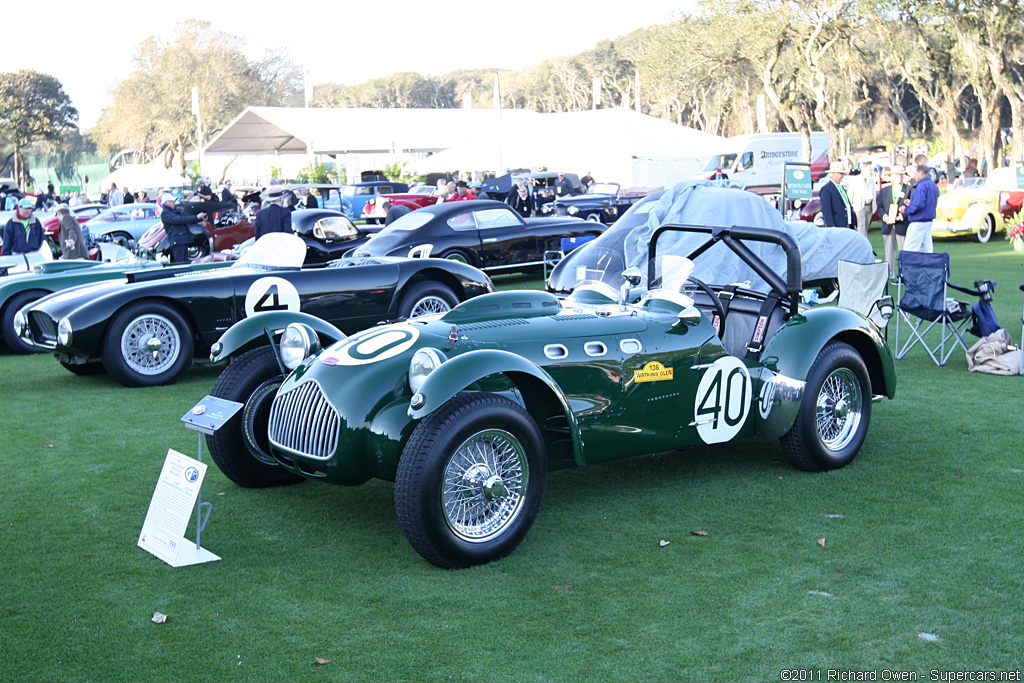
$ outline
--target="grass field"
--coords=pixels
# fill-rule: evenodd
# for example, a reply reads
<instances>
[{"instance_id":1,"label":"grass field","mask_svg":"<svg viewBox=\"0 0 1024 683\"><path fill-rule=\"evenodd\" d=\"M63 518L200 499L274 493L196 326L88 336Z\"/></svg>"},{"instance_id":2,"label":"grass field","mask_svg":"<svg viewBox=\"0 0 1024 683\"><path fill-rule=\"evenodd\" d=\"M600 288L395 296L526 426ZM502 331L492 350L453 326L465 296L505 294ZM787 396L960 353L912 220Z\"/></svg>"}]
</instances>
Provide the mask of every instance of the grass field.
<instances>
[{"instance_id":1,"label":"grass field","mask_svg":"<svg viewBox=\"0 0 1024 683\"><path fill-rule=\"evenodd\" d=\"M218 369L196 369L174 386L130 390L105 377L74 377L43 355L0 357L0 464L4 479L0 501L0 681L778 681L784 669L862 671L909 671L928 681L932 671L1022 669L1024 431L1021 426L1024 379L968 374L962 352L939 369L921 352L898 362L898 397L875 405L866 445L851 466L827 474L806 474L786 465L777 441L757 440L633 459L552 474L540 515L522 545L505 560L465 571L439 571L410 548L396 523L391 483L376 481L351 489L309 483L271 490L242 490L210 466L203 493L214 505L202 543L222 561L174 570L135 545L167 448L195 456L197 436L178 421L213 386ZM997 281L995 312L1019 341L1024 257L1003 241L938 243L952 254L955 282L965 285L983 276ZM540 284L521 278L498 278L499 288ZM169 616L163 625L150 621L157 610Z\"/></svg>"}]
</instances>

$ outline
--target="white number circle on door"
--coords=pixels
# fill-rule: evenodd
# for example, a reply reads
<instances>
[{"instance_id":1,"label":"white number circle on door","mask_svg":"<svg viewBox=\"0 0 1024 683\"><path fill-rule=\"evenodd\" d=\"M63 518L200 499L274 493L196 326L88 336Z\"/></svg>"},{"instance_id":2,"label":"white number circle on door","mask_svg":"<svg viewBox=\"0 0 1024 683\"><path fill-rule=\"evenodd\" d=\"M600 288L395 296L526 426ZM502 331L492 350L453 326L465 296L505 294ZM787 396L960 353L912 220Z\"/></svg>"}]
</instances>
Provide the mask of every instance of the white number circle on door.
<instances>
[{"instance_id":1,"label":"white number circle on door","mask_svg":"<svg viewBox=\"0 0 1024 683\"><path fill-rule=\"evenodd\" d=\"M245 312L247 317L260 313L275 311L300 311L299 295L294 285L285 279L278 277L265 277L257 280L250 285L245 300Z\"/></svg>"},{"instance_id":2,"label":"white number circle on door","mask_svg":"<svg viewBox=\"0 0 1024 683\"><path fill-rule=\"evenodd\" d=\"M704 374L698 387L695 404L695 420L698 433L705 443L721 443L733 439L741 430L746 420L750 408L752 387L749 372L743 363L735 357L724 357L717 360Z\"/></svg>"}]
</instances>

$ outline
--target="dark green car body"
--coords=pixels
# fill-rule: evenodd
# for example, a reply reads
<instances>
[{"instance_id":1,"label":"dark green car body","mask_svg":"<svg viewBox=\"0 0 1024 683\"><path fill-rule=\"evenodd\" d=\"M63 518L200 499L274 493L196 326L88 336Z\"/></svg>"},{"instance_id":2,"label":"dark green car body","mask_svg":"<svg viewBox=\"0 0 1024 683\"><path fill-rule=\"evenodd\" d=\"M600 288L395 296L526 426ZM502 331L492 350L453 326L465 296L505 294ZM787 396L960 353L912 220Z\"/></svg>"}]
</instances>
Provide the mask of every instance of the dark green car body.
<instances>
[{"instance_id":1,"label":"dark green car body","mask_svg":"<svg viewBox=\"0 0 1024 683\"><path fill-rule=\"evenodd\" d=\"M326 344L306 346L308 353L283 380L272 367L256 390L221 396L244 402L247 445L211 438L211 452L224 473L243 486L275 485L303 478L354 486L373 478L396 481L396 508L405 536L425 559L443 567L468 567L505 556L522 540L539 506L547 470L759 436L779 438L787 458L799 469L822 472L851 463L865 439L873 401L896 396L896 374L892 355L881 329L858 312L834 306L800 307L800 254L793 239L767 230L699 229L743 256L772 285L772 293L709 285L690 277L684 287L639 287L640 272L624 271L626 281L618 294L603 283L581 286L565 299L539 291L497 292L465 301L444 314L378 326L347 337L303 318L293 332ZM789 272L784 277L770 272L743 244L750 239L780 244L789 256ZM251 337L252 329L231 330L222 340ZM237 380L221 383L233 371L230 365L217 386L240 386ZM274 320L275 332L287 323L284 317ZM658 281L652 266L647 282ZM728 309L719 299L730 295Z\"/></svg>"}]
</instances>

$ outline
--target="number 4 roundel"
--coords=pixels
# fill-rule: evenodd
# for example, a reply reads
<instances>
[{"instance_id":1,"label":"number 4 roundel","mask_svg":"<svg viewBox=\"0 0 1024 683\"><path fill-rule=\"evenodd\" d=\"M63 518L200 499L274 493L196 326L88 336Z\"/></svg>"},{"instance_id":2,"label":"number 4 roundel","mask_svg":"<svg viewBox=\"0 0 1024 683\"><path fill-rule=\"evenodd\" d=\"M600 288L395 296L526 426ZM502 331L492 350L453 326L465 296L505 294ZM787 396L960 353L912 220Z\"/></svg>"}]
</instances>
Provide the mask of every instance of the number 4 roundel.
<instances>
[{"instance_id":1,"label":"number 4 roundel","mask_svg":"<svg viewBox=\"0 0 1024 683\"><path fill-rule=\"evenodd\" d=\"M739 359L730 356L718 359L702 376L697 392L695 404L695 420L698 433L705 443L721 443L733 439L741 430L749 413L752 387L749 373L746 367Z\"/></svg>"},{"instance_id":2,"label":"number 4 roundel","mask_svg":"<svg viewBox=\"0 0 1024 683\"><path fill-rule=\"evenodd\" d=\"M251 284L245 298L245 311L247 318L256 314L273 311L300 311L299 295L294 285L285 279L278 277L265 277L257 280Z\"/></svg>"}]
</instances>

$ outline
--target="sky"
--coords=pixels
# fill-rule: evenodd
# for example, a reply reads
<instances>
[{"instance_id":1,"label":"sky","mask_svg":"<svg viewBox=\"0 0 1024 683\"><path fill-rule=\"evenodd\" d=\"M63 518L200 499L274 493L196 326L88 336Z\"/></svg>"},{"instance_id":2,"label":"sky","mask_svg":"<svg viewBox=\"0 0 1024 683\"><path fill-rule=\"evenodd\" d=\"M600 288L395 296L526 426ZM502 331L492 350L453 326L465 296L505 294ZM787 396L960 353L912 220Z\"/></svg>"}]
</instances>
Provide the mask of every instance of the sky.
<instances>
[{"instance_id":1,"label":"sky","mask_svg":"<svg viewBox=\"0 0 1024 683\"><path fill-rule=\"evenodd\" d=\"M270 48L308 69L313 84L331 82L352 85L400 71L436 75L459 69L495 68L518 70L552 57L575 54L591 48L600 40L617 38L636 29L670 21L695 8L696 0L640 0L630 3L606 0L583 0L532 2L444 2L393 0L380 3L337 0L326 7L317 3L244 3L213 0L179 5L182 13L174 13L175 3L140 0L129 3L94 2L87 4L58 0L46 3L46 26L40 30L6 31L0 45L0 72L30 69L56 76L79 111L82 131L92 128L109 99L109 90L132 71L131 59L140 42L150 36L164 37L172 33L175 24L192 17L212 22L214 29L242 37L253 57ZM189 15L199 6L203 14Z\"/></svg>"}]
</instances>

